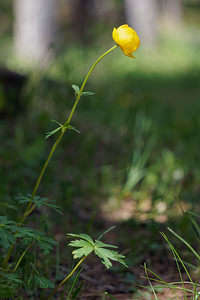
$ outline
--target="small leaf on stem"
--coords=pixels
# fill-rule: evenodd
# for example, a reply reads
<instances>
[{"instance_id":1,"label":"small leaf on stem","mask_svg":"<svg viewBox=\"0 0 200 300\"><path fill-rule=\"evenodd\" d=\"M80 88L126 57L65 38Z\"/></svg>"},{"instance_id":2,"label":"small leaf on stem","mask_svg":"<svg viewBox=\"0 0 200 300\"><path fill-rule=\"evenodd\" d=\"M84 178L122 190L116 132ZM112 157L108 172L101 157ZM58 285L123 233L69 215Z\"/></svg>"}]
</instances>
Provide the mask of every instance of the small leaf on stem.
<instances>
[{"instance_id":1,"label":"small leaf on stem","mask_svg":"<svg viewBox=\"0 0 200 300\"><path fill-rule=\"evenodd\" d=\"M83 92L82 91L81 96L91 96L96 94L93 92L88 91L87 92Z\"/></svg>"},{"instance_id":2,"label":"small leaf on stem","mask_svg":"<svg viewBox=\"0 0 200 300\"><path fill-rule=\"evenodd\" d=\"M78 95L80 91L80 89L78 85L74 84L72 86L73 90L74 88L75 94L76 95Z\"/></svg>"}]
</instances>

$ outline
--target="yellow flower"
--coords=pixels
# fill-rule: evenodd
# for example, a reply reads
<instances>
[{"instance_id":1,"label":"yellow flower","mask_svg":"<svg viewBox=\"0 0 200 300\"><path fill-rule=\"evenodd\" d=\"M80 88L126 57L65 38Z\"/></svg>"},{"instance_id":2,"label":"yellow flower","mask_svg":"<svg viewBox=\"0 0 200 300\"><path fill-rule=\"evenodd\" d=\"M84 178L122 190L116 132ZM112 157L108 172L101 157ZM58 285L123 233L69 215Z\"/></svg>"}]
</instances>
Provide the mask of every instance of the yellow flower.
<instances>
[{"instance_id":1,"label":"yellow flower","mask_svg":"<svg viewBox=\"0 0 200 300\"><path fill-rule=\"evenodd\" d=\"M122 25L116 29L116 28L113 29L112 36L114 41L118 44L125 55L129 57L136 58L131 54L136 51L140 45L140 40L136 32L130 27L126 24L124 25Z\"/></svg>"}]
</instances>

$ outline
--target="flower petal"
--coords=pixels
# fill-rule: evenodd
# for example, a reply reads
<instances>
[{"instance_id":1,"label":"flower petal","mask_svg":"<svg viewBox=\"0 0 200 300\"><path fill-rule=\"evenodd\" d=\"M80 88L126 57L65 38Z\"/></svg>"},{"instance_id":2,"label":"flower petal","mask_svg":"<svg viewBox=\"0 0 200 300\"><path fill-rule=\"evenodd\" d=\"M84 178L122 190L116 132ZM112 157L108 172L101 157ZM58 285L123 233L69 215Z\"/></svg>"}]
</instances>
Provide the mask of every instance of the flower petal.
<instances>
[{"instance_id":1,"label":"flower petal","mask_svg":"<svg viewBox=\"0 0 200 300\"><path fill-rule=\"evenodd\" d=\"M115 28L114 27L113 31L112 35L114 40L120 47L126 56L134 58L136 58L131 54L136 51L140 45L140 40L136 32L130 27L126 24L119 26L117 29Z\"/></svg>"}]
</instances>

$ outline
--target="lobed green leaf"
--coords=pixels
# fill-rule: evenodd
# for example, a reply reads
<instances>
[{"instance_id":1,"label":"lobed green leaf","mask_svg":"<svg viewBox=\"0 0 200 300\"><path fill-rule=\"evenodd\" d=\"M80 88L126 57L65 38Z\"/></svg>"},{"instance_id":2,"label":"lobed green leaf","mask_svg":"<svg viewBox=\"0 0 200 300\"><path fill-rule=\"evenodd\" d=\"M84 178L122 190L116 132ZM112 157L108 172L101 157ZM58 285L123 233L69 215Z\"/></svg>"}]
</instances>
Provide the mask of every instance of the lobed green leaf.
<instances>
[{"instance_id":1,"label":"lobed green leaf","mask_svg":"<svg viewBox=\"0 0 200 300\"><path fill-rule=\"evenodd\" d=\"M37 284L40 288L54 288L55 285L48 279L42 276L36 275L35 274L34 278Z\"/></svg>"},{"instance_id":2,"label":"lobed green leaf","mask_svg":"<svg viewBox=\"0 0 200 300\"><path fill-rule=\"evenodd\" d=\"M54 245L57 245L57 242L50 238L45 236L44 233L37 231L37 230L25 227L19 227L18 232L15 237L22 238L22 242L26 245L30 244L32 242L36 243L38 246L43 252L46 255L51 251Z\"/></svg>"},{"instance_id":3,"label":"lobed green leaf","mask_svg":"<svg viewBox=\"0 0 200 300\"><path fill-rule=\"evenodd\" d=\"M33 202L38 208L42 208L40 207L44 206L52 209L60 214L63 214L59 206L56 205L54 200L49 200L49 199L45 197L35 196L32 200L31 194L29 194L26 196L21 195L17 197L18 202L21 203L26 203Z\"/></svg>"},{"instance_id":4,"label":"lobed green leaf","mask_svg":"<svg viewBox=\"0 0 200 300\"><path fill-rule=\"evenodd\" d=\"M101 261L106 267L108 270L112 265L112 264L111 260L116 261L127 267L127 266L124 260L125 257L117 252L117 251L109 249L107 248L119 248L113 245L107 244L106 244L99 240L93 241L93 240L89 235L85 234L68 234L68 237L73 238L79 238L69 243L69 246L73 247L78 248L72 252L73 256L74 259L84 257L82 256L87 256L94 251L94 254L98 256L101 260Z\"/></svg>"},{"instance_id":5,"label":"lobed green leaf","mask_svg":"<svg viewBox=\"0 0 200 300\"><path fill-rule=\"evenodd\" d=\"M13 233L8 229L0 228L0 245L5 248L8 249L12 243L15 243L15 238L14 233Z\"/></svg>"},{"instance_id":6,"label":"lobed green leaf","mask_svg":"<svg viewBox=\"0 0 200 300\"><path fill-rule=\"evenodd\" d=\"M15 233L17 227L15 222L11 220L8 220L6 216L0 216L0 245L5 248L9 248L12 243L15 243L15 237L14 233Z\"/></svg>"}]
</instances>

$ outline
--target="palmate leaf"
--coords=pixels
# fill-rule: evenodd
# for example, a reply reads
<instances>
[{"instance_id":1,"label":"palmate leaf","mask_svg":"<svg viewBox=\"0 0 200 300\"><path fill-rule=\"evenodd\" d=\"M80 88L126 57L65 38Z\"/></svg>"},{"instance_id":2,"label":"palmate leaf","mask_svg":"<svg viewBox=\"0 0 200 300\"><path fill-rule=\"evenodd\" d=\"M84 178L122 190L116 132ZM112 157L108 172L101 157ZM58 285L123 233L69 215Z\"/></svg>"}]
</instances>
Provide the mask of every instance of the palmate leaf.
<instances>
[{"instance_id":1,"label":"palmate leaf","mask_svg":"<svg viewBox=\"0 0 200 300\"><path fill-rule=\"evenodd\" d=\"M12 243L15 243L15 238L14 233L16 230L17 226L15 222L11 220L8 220L7 217L3 216L0 216L0 245L5 248L9 248Z\"/></svg>"},{"instance_id":2,"label":"palmate leaf","mask_svg":"<svg viewBox=\"0 0 200 300\"><path fill-rule=\"evenodd\" d=\"M49 200L49 199L45 197L35 196L32 200L31 194L27 194L26 196L21 195L16 198L20 204L25 203L33 202L36 206L36 207L41 208L43 206L47 207L52 209L60 214L63 214L59 206L56 205L54 200Z\"/></svg>"},{"instance_id":3,"label":"palmate leaf","mask_svg":"<svg viewBox=\"0 0 200 300\"><path fill-rule=\"evenodd\" d=\"M13 233L8 229L0 228L0 245L7 249L9 248L12 243L15 243L15 238L14 233Z\"/></svg>"},{"instance_id":4,"label":"palmate leaf","mask_svg":"<svg viewBox=\"0 0 200 300\"><path fill-rule=\"evenodd\" d=\"M20 227L16 230L19 232L16 233L16 237L19 238L28 239L28 238L32 239L36 239L41 236L39 235L42 234L38 231L34 229L27 227Z\"/></svg>"},{"instance_id":5,"label":"palmate leaf","mask_svg":"<svg viewBox=\"0 0 200 300\"><path fill-rule=\"evenodd\" d=\"M41 250L43 251L44 255L48 255L47 254L54 248L52 247L57 245L57 242L56 242L52 239L44 236L38 240L37 243Z\"/></svg>"},{"instance_id":6,"label":"palmate leaf","mask_svg":"<svg viewBox=\"0 0 200 300\"><path fill-rule=\"evenodd\" d=\"M116 250L110 250L115 248L119 248L113 245L107 244L106 244L99 240L97 240L93 241L93 240L89 235L83 234L68 234L68 237L73 238L79 238L72 241L69 244L69 246L77 248L77 249L72 252L74 260L75 259L90 255L89 254L93 252L96 255L101 259L101 261L105 266L108 270L112 265L112 264L111 260L116 261L127 267L127 266L124 260L125 257L117 252Z\"/></svg>"},{"instance_id":7,"label":"palmate leaf","mask_svg":"<svg viewBox=\"0 0 200 300\"><path fill-rule=\"evenodd\" d=\"M47 287L51 288L54 288L55 285L48 279L42 276L36 275L35 274L34 278L36 282L37 286L39 286L41 288L49 288Z\"/></svg>"},{"instance_id":8,"label":"palmate leaf","mask_svg":"<svg viewBox=\"0 0 200 300\"><path fill-rule=\"evenodd\" d=\"M53 246L57 245L57 242L50 238L45 236L44 233L38 231L34 229L24 227L20 227L18 228L18 232L16 235L17 238L22 238L22 242L27 246L28 245L32 242L36 243L38 246L43 252L46 255L52 250Z\"/></svg>"}]
</instances>

